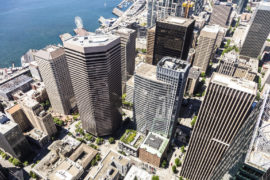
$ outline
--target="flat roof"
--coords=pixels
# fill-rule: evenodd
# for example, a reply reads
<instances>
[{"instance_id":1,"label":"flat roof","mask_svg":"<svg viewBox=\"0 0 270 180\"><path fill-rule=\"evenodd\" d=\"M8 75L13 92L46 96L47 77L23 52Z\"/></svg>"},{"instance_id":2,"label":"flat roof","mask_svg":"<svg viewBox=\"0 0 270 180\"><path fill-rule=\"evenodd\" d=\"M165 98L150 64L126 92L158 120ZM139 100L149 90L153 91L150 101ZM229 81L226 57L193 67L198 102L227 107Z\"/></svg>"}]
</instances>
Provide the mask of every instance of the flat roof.
<instances>
[{"instance_id":1,"label":"flat roof","mask_svg":"<svg viewBox=\"0 0 270 180\"><path fill-rule=\"evenodd\" d=\"M64 49L61 47L53 45L49 45L44 48L40 50L35 53L34 52L34 56L38 57L44 60L53 60L65 54Z\"/></svg>"},{"instance_id":2,"label":"flat roof","mask_svg":"<svg viewBox=\"0 0 270 180\"><path fill-rule=\"evenodd\" d=\"M124 179L125 180L134 180L135 178L135 177L140 180L140 179L143 180L150 180L152 179L152 175L150 174L146 171L134 165L133 165L128 172Z\"/></svg>"},{"instance_id":3,"label":"flat roof","mask_svg":"<svg viewBox=\"0 0 270 180\"><path fill-rule=\"evenodd\" d=\"M229 88L238 90L251 94L256 95L257 91L257 85L255 82L251 81L241 78L237 78L214 72L211 78L211 83L219 84L220 85L229 87Z\"/></svg>"},{"instance_id":4,"label":"flat roof","mask_svg":"<svg viewBox=\"0 0 270 180\"><path fill-rule=\"evenodd\" d=\"M200 36L207 37L214 39L216 39L217 36L219 31L219 26L213 25L206 25L201 31Z\"/></svg>"},{"instance_id":5,"label":"flat roof","mask_svg":"<svg viewBox=\"0 0 270 180\"><path fill-rule=\"evenodd\" d=\"M35 128L33 129L29 132L28 131L27 135L36 140L39 141L47 137L49 135L46 134L42 131L38 129Z\"/></svg>"},{"instance_id":6,"label":"flat roof","mask_svg":"<svg viewBox=\"0 0 270 180\"><path fill-rule=\"evenodd\" d=\"M170 140L156 133L150 132L147 136L144 141L140 147L140 148L144 149L148 152L152 154L156 154L158 157L162 157L163 154L168 145L169 141Z\"/></svg>"},{"instance_id":7,"label":"flat roof","mask_svg":"<svg viewBox=\"0 0 270 180\"><path fill-rule=\"evenodd\" d=\"M14 113L20 110L21 110L21 108L19 104L17 104L13 106L6 110L8 113L12 115Z\"/></svg>"},{"instance_id":8,"label":"flat roof","mask_svg":"<svg viewBox=\"0 0 270 180\"><path fill-rule=\"evenodd\" d=\"M186 72L190 65L190 63L186 61L175 58L169 57L164 57L158 62L157 66L160 67L167 69L173 70L179 72Z\"/></svg>"},{"instance_id":9,"label":"flat roof","mask_svg":"<svg viewBox=\"0 0 270 180\"><path fill-rule=\"evenodd\" d=\"M7 93L17 89L18 88L26 84L31 82L32 80L32 78L28 76L24 75L21 75L8 81L0 85L0 91L4 92L2 93Z\"/></svg>"},{"instance_id":10,"label":"flat roof","mask_svg":"<svg viewBox=\"0 0 270 180\"><path fill-rule=\"evenodd\" d=\"M18 124L9 120L5 115L6 114L0 113L0 132L1 134L5 134L9 132L9 131L13 129L17 126L18 126Z\"/></svg>"},{"instance_id":11,"label":"flat roof","mask_svg":"<svg viewBox=\"0 0 270 180\"><path fill-rule=\"evenodd\" d=\"M197 79L199 78L201 73L200 70L193 67L191 67L189 71L188 78Z\"/></svg>"},{"instance_id":12,"label":"flat roof","mask_svg":"<svg viewBox=\"0 0 270 180\"><path fill-rule=\"evenodd\" d=\"M166 19L162 20L159 21L162 22L172 24L178 25L182 26L187 27L192 23L194 22L194 20L180 17L168 16Z\"/></svg>"},{"instance_id":13,"label":"flat roof","mask_svg":"<svg viewBox=\"0 0 270 180\"><path fill-rule=\"evenodd\" d=\"M159 80L158 81L156 75L157 71L157 67L156 66L145 63L141 63L136 67L135 74L136 75L141 76L152 80L164 83L165 82L163 82Z\"/></svg>"}]
</instances>

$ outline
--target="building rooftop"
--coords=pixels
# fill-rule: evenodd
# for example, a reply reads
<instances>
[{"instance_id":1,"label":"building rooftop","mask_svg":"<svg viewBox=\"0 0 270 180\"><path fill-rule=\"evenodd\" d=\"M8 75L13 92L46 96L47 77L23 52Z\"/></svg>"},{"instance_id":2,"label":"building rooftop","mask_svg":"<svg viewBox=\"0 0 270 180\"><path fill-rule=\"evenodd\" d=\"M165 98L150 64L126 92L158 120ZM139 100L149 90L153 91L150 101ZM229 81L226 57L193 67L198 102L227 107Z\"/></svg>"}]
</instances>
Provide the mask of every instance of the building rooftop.
<instances>
[{"instance_id":1,"label":"building rooftop","mask_svg":"<svg viewBox=\"0 0 270 180\"><path fill-rule=\"evenodd\" d=\"M270 103L270 89L268 89L264 97L263 103L260 110L260 113L258 117L256 126L254 132L250 147L246 156L245 163L263 171L267 171L270 167L270 111L269 107Z\"/></svg>"},{"instance_id":2,"label":"building rooftop","mask_svg":"<svg viewBox=\"0 0 270 180\"><path fill-rule=\"evenodd\" d=\"M148 78L152 80L164 83L165 82L163 82L159 80L157 80L156 75L157 71L157 67L156 66L144 63L140 63L136 68L135 73L135 75L138 75L143 77Z\"/></svg>"},{"instance_id":3,"label":"building rooftop","mask_svg":"<svg viewBox=\"0 0 270 180\"><path fill-rule=\"evenodd\" d=\"M160 67L167 69L173 70L179 72L186 72L186 71L189 67L189 62L181 60L176 58L168 57L164 57L158 62L157 66Z\"/></svg>"},{"instance_id":4,"label":"building rooftop","mask_svg":"<svg viewBox=\"0 0 270 180\"><path fill-rule=\"evenodd\" d=\"M29 96L25 96L27 95L23 96L20 100L23 104L29 108L32 108L39 105L39 103L31 97Z\"/></svg>"},{"instance_id":5,"label":"building rooftop","mask_svg":"<svg viewBox=\"0 0 270 180\"><path fill-rule=\"evenodd\" d=\"M77 163L83 167L84 168L85 168L89 165L92 160L98 153L98 151L85 144L81 144L79 148L77 149L76 150L70 157L71 160Z\"/></svg>"},{"instance_id":6,"label":"building rooftop","mask_svg":"<svg viewBox=\"0 0 270 180\"><path fill-rule=\"evenodd\" d=\"M87 176L86 176L85 180L101 180L112 179L118 174L118 170L116 166L113 164L117 163L122 165L123 166L127 166L130 162L130 160L126 157L118 153L113 151L109 151L98 166L94 168L93 167Z\"/></svg>"},{"instance_id":7,"label":"building rooftop","mask_svg":"<svg viewBox=\"0 0 270 180\"><path fill-rule=\"evenodd\" d=\"M187 27L192 23L194 22L194 20L180 17L168 16L170 17L168 17L165 19L160 21L160 22L167 23L171 24L178 25L182 26Z\"/></svg>"},{"instance_id":8,"label":"building rooftop","mask_svg":"<svg viewBox=\"0 0 270 180\"><path fill-rule=\"evenodd\" d=\"M136 176L137 180L150 180L152 179L152 175L148 173L148 172L133 165L128 172L124 179L125 180L134 180Z\"/></svg>"},{"instance_id":9,"label":"building rooftop","mask_svg":"<svg viewBox=\"0 0 270 180\"><path fill-rule=\"evenodd\" d=\"M21 108L19 104L17 104L13 106L6 110L7 112L8 113L12 115L14 113L20 110L21 110Z\"/></svg>"},{"instance_id":10,"label":"building rooftop","mask_svg":"<svg viewBox=\"0 0 270 180\"><path fill-rule=\"evenodd\" d=\"M219 31L219 26L213 25L206 25L201 31L200 36L202 36L212 38L216 38Z\"/></svg>"},{"instance_id":11,"label":"building rooftop","mask_svg":"<svg viewBox=\"0 0 270 180\"><path fill-rule=\"evenodd\" d=\"M270 2L265 1L261 1L259 4L258 8L259 10L263 10L270 11Z\"/></svg>"},{"instance_id":12,"label":"building rooftop","mask_svg":"<svg viewBox=\"0 0 270 180\"><path fill-rule=\"evenodd\" d=\"M139 148L139 147L145 138L145 136L139 132L138 132L134 130L127 129L120 139L120 141L130 146L135 148Z\"/></svg>"},{"instance_id":13,"label":"building rooftop","mask_svg":"<svg viewBox=\"0 0 270 180\"><path fill-rule=\"evenodd\" d=\"M244 79L237 78L229 76L222 74L217 73L213 73L212 77L211 78L211 83L220 84L218 85L226 86L230 88L242 91L247 93L256 95L257 89L257 85L255 82Z\"/></svg>"},{"instance_id":14,"label":"building rooftop","mask_svg":"<svg viewBox=\"0 0 270 180\"><path fill-rule=\"evenodd\" d=\"M16 77L0 85L0 92L7 93L13 91L22 86L25 84L32 82L32 78L29 78L31 77L25 75L21 75L21 76Z\"/></svg>"},{"instance_id":15,"label":"building rooftop","mask_svg":"<svg viewBox=\"0 0 270 180\"><path fill-rule=\"evenodd\" d=\"M54 180L70 180L79 179L79 178L83 173L83 167L77 163L67 158L59 164L52 173L49 174L49 179Z\"/></svg>"},{"instance_id":16,"label":"building rooftop","mask_svg":"<svg viewBox=\"0 0 270 180\"><path fill-rule=\"evenodd\" d=\"M190 68L188 76L188 78L197 79L199 78L201 73L200 70L192 67L193 68Z\"/></svg>"},{"instance_id":17,"label":"building rooftop","mask_svg":"<svg viewBox=\"0 0 270 180\"><path fill-rule=\"evenodd\" d=\"M130 34L135 32L135 30L129 28L123 27L122 27L118 29L117 28L116 32L124 34Z\"/></svg>"},{"instance_id":18,"label":"building rooftop","mask_svg":"<svg viewBox=\"0 0 270 180\"><path fill-rule=\"evenodd\" d=\"M43 140L43 139L48 137L48 135L42 131L38 129L35 128L33 129L29 132L27 134L28 136L37 141L39 141Z\"/></svg>"},{"instance_id":19,"label":"building rooftop","mask_svg":"<svg viewBox=\"0 0 270 180\"><path fill-rule=\"evenodd\" d=\"M1 134L5 134L9 132L9 131L13 129L17 126L18 126L17 123L15 123L9 120L6 116L6 115L0 112L0 132Z\"/></svg>"},{"instance_id":20,"label":"building rooftop","mask_svg":"<svg viewBox=\"0 0 270 180\"><path fill-rule=\"evenodd\" d=\"M146 138L140 147L140 148L144 149L148 152L152 154L156 154L158 157L162 157L163 154L165 150L168 145L169 141L170 140L158 134L151 132L147 135L147 137Z\"/></svg>"},{"instance_id":21,"label":"building rooftop","mask_svg":"<svg viewBox=\"0 0 270 180\"><path fill-rule=\"evenodd\" d=\"M44 48L36 52L34 55L35 56L45 60L52 60L57 58L63 55L64 55L64 49L61 47L53 45L49 45Z\"/></svg>"}]
</instances>

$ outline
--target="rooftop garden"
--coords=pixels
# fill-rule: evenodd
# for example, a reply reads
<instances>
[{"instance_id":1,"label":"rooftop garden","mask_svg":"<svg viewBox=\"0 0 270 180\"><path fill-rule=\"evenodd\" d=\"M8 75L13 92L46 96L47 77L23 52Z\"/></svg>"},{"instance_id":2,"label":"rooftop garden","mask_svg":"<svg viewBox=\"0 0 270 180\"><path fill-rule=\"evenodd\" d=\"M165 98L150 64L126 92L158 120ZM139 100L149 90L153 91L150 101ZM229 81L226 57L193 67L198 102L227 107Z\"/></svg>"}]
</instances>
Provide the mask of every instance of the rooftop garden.
<instances>
[{"instance_id":1,"label":"rooftop garden","mask_svg":"<svg viewBox=\"0 0 270 180\"><path fill-rule=\"evenodd\" d=\"M127 129L126 131L120 139L120 141L125 142L123 143L129 144L135 139L137 132L135 130Z\"/></svg>"}]
</instances>

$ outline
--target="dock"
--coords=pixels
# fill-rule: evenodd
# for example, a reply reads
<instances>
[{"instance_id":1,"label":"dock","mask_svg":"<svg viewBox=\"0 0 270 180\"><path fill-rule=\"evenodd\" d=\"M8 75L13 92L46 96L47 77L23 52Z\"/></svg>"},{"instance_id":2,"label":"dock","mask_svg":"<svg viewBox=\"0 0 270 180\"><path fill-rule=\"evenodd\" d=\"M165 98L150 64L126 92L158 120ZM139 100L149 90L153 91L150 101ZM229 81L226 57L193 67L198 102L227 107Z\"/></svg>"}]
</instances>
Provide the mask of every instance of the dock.
<instances>
[{"instance_id":1,"label":"dock","mask_svg":"<svg viewBox=\"0 0 270 180\"><path fill-rule=\"evenodd\" d=\"M114 12L112 13L119 17L120 17L125 13L117 8L114 8L112 12Z\"/></svg>"}]
</instances>

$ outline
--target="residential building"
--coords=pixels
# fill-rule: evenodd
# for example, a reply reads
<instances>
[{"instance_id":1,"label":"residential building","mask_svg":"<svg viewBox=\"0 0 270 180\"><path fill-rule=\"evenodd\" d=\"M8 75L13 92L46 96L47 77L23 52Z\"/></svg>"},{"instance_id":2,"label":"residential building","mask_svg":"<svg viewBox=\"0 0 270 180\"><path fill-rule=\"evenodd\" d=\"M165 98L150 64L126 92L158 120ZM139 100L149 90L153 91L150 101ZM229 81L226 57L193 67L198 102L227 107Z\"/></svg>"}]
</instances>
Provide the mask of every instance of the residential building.
<instances>
[{"instance_id":1,"label":"residential building","mask_svg":"<svg viewBox=\"0 0 270 180\"><path fill-rule=\"evenodd\" d=\"M269 163L270 161L270 157L268 132L269 127L267 126L270 122L268 115L269 108L268 106L270 98L269 95L269 88L263 98L263 99L258 102L253 110L249 116L240 128L239 131L232 141L231 145L222 157L220 162L213 173L211 179L221 179L224 177L237 178L255 179L253 178L259 179L270 167Z\"/></svg>"},{"instance_id":2,"label":"residential building","mask_svg":"<svg viewBox=\"0 0 270 180\"><path fill-rule=\"evenodd\" d=\"M215 25L213 24L219 25L226 28L229 24L229 22L232 10L232 7L230 3L222 2L220 2L216 1L213 7L213 11L211 15L210 22L211 25Z\"/></svg>"},{"instance_id":3,"label":"residential building","mask_svg":"<svg viewBox=\"0 0 270 180\"><path fill-rule=\"evenodd\" d=\"M23 160L31 153L31 150L28 142L26 139L17 123L10 121L2 112L0 115L0 149L5 152L9 154L11 156L18 159Z\"/></svg>"},{"instance_id":4,"label":"residential building","mask_svg":"<svg viewBox=\"0 0 270 180\"><path fill-rule=\"evenodd\" d=\"M102 34L95 34L85 37L75 36L63 42L64 46L72 83L82 123L82 127L87 131L96 136L103 136L111 134L117 130L120 126L122 121L121 104L122 87L121 82L121 46L120 37L112 35Z\"/></svg>"},{"instance_id":5,"label":"residential building","mask_svg":"<svg viewBox=\"0 0 270 180\"><path fill-rule=\"evenodd\" d=\"M76 105L72 86L69 71L67 65L65 53L64 48L52 45L50 45L36 52L34 55L35 58L38 63L42 77L43 81L44 81L53 111L63 114L69 114L70 112Z\"/></svg>"},{"instance_id":6,"label":"residential building","mask_svg":"<svg viewBox=\"0 0 270 180\"><path fill-rule=\"evenodd\" d=\"M40 81L42 81L42 79L41 75L37 61L33 61L31 62L30 62L29 66L30 72L32 76L33 79Z\"/></svg>"},{"instance_id":7,"label":"residential building","mask_svg":"<svg viewBox=\"0 0 270 180\"><path fill-rule=\"evenodd\" d=\"M135 65L136 49L135 44L136 46L136 31L131 29L125 28L120 28L114 32L114 34L120 36L121 42L121 64L122 84L122 90L124 93L125 89L125 85L127 81L134 73Z\"/></svg>"},{"instance_id":8,"label":"residential building","mask_svg":"<svg viewBox=\"0 0 270 180\"><path fill-rule=\"evenodd\" d=\"M26 116L29 120L33 127L38 129L50 136L54 135L57 131L56 127L55 125L51 114L45 111L43 107L36 101L30 97L28 96L26 96L19 100L19 104L23 110Z\"/></svg>"},{"instance_id":9,"label":"residential building","mask_svg":"<svg viewBox=\"0 0 270 180\"><path fill-rule=\"evenodd\" d=\"M23 75L17 77L11 78L7 81L5 81L2 83L0 83L0 97L1 97L5 100L13 100L12 95L15 92L19 90L25 92L31 89L31 85L30 85L33 80L29 76Z\"/></svg>"},{"instance_id":10,"label":"residential building","mask_svg":"<svg viewBox=\"0 0 270 180\"><path fill-rule=\"evenodd\" d=\"M157 21L156 25L156 29L154 47L153 61L152 64L155 65L160 61L163 57L168 56L181 59L186 60L188 56L189 49L192 44L193 31L195 22L194 20L190 19L169 16L169 17L163 20Z\"/></svg>"},{"instance_id":11,"label":"residential building","mask_svg":"<svg viewBox=\"0 0 270 180\"><path fill-rule=\"evenodd\" d=\"M156 30L155 26L153 27L149 29L148 28L147 35L147 48L146 63L151 64L152 64L153 60L154 47L155 41L155 28Z\"/></svg>"},{"instance_id":12,"label":"residential building","mask_svg":"<svg viewBox=\"0 0 270 180\"><path fill-rule=\"evenodd\" d=\"M193 66L199 68L202 72L206 72L210 61L212 58L215 47L215 44L219 30L220 29L216 26L212 26L206 25L202 30L200 34L198 42L198 46L196 48L196 52L194 61Z\"/></svg>"},{"instance_id":13,"label":"residential building","mask_svg":"<svg viewBox=\"0 0 270 180\"><path fill-rule=\"evenodd\" d=\"M243 126L251 106L255 98L257 91L257 84L254 82L228 76L222 74L214 73L212 76L199 112L197 120L190 140L189 145L181 171L180 175L186 178L194 180L209 179L220 161L222 156L230 146L235 135L239 132L239 128Z\"/></svg>"},{"instance_id":14,"label":"residential building","mask_svg":"<svg viewBox=\"0 0 270 180\"><path fill-rule=\"evenodd\" d=\"M163 135L170 138L173 133L175 124L178 117L178 113L180 109L184 92L184 90L190 66L188 62L181 60L169 57L165 57L155 66L143 63L138 66L135 72L134 79L134 105L133 103L134 111L134 117L137 128L137 130L145 134L148 134L148 132L155 132Z\"/></svg>"},{"instance_id":15,"label":"residential building","mask_svg":"<svg viewBox=\"0 0 270 180\"><path fill-rule=\"evenodd\" d=\"M226 54L220 62L220 64L217 72L223 74L239 78L243 78L248 80L253 81L257 75L258 69L258 60L256 59L252 59L248 58L244 59L239 58L235 53L231 52L231 53Z\"/></svg>"},{"instance_id":16,"label":"residential building","mask_svg":"<svg viewBox=\"0 0 270 180\"><path fill-rule=\"evenodd\" d=\"M22 109L19 104L17 104L7 109L6 110L7 117L19 125L19 126L23 132L30 129L31 127L31 125L28 119L24 113Z\"/></svg>"},{"instance_id":17,"label":"residential building","mask_svg":"<svg viewBox=\"0 0 270 180\"><path fill-rule=\"evenodd\" d=\"M199 78L201 73L200 70L197 69L193 67L191 68L190 68L186 83L185 89L185 93L183 94L193 95L195 93L197 86L199 82Z\"/></svg>"},{"instance_id":18,"label":"residential building","mask_svg":"<svg viewBox=\"0 0 270 180\"><path fill-rule=\"evenodd\" d=\"M258 5L254 13L248 28L248 31L244 42L240 52L240 55L249 57L256 58L260 55L261 55L263 47L268 36L270 32L270 2L261 1Z\"/></svg>"},{"instance_id":19,"label":"residential building","mask_svg":"<svg viewBox=\"0 0 270 180\"><path fill-rule=\"evenodd\" d=\"M158 167L160 166L161 162L165 156L167 152L167 150L169 146L169 139L166 138L158 134L150 132L147 136L144 141L140 147L139 152L139 159L141 159L143 161Z\"/></svg>"}]
</instances>

